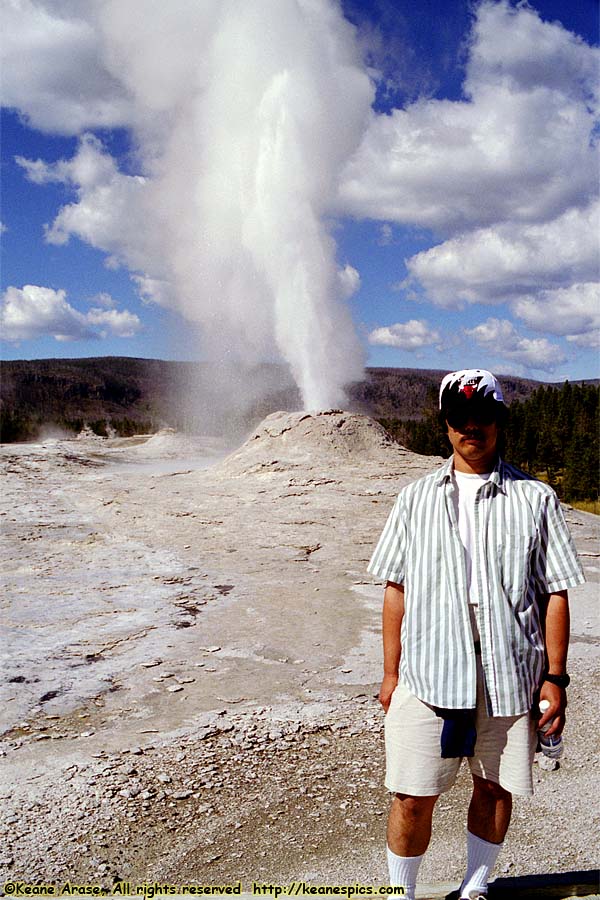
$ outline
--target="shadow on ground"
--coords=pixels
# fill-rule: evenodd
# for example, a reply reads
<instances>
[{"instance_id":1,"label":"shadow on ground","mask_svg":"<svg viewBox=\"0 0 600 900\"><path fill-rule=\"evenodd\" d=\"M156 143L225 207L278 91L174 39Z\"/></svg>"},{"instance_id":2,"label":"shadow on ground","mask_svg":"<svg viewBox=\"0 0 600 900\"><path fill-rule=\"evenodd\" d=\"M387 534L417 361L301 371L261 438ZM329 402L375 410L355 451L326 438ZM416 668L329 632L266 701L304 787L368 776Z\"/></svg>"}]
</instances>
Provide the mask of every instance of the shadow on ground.
<instances>
[{"instance_id":1,"label":"shadow on ground","mask_svg":"<svg viewBox=\"0 0 600 900\"><path fill-rule=\"evenodd\" d=\"M547 874L531 875L509 878L498 878L489 884L488 893L489 900L568 900L573 897L600 898L600 871L596 870L577 871L555 874ZM457 900L459 891L453 891L445 896L445 900Z\"/></svg>"}]
</instances>

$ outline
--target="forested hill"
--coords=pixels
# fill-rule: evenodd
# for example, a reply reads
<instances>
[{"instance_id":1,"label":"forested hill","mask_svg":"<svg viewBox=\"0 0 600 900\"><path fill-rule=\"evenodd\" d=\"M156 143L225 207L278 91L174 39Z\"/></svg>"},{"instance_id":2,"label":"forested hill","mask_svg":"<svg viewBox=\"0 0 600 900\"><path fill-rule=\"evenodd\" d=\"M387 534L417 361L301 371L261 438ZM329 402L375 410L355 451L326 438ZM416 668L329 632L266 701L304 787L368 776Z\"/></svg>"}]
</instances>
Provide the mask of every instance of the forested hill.
<instances>
[{"instance_id":1,"label":"forested hill","mask_svg":"<svg viewBox=\"0 0 600 900\"><path fill-rule=\"evenodd\" d=\"M376 418L422 420L432 408L437 410L439 385L447 370L414 369L402 368L366 368L366 380L350 385L349 393L355 407ZM524 400L539 386L541 382L510 376L501 376L501 382L507 403Z\"/></svg>"},{"instance_id":2,"label":"forested hill","mask_svg":"<svg viewBox=\"0 0 600 900\"><path fill-rule=\"evenodd\" d=\"M228 429L243 432L274 409L300 407L299 395L286 371L275 365L261 365L245 372L230 369L222 376L207 364L124 357L98 357L100 358L4 361L0 363L0 419L3 442L34 439L44 429L55 427L78 432L85 424L100 435L112 430L121 435L152 432L168 426L181 430L217 433Z\"/></svg>"},{"instance_id":3,"label":"forested hill","mask_svg":"<svg viewBox=\"0 0 600 900\"><path fill-rule=\"evenodd\" d=\"M8 361L0 362L0 439L4 442L34 440L49 427L78 432L86 425L99 434L115 433L125 435L153 431L166 426L192 431L245 433L271 411L300 409L301 399L286 369L268 363L249 369L218 370L210 364L116 357L93 358ZM593 499L598 497L598 380L553 386L511 376L500 377L511 414L506 435L506 457L531 472L547 478L566 499ZM348 386L350 408L378 419L398 441L418 453L448 455L448 446L437 424L437 392L444 371L418 369L368 368L364 380Z\"/></svg>"},{"instance_id":4,"label":"forested hill","mask_svg":"<svg viewBox=\"0 0 600 900\"><path fill-rule=\"evenodd\" d=\"M229 415L235 417L241 429L253 426L260 418L277 409L300 409L300 397L286 370L278 366L265 364L243 371L220 373L208 364L118 357L5 361L0 364L0 407L3 441L34 439L41 426L53 425L78 431L85 423L101 433L107 426L122 434L156 430L164 426L193 429L201 425L204 411L221 409L221 423ZM374 368L366 370L365 380L349 386L350 405L356 410L380 419L422 419L435 402L442 371L410 369ZM506 376L502 381L508 401L525 399L539 386L538 382ZM228 392L218 382L238 381Z\"/></svg>"}]
</instances>

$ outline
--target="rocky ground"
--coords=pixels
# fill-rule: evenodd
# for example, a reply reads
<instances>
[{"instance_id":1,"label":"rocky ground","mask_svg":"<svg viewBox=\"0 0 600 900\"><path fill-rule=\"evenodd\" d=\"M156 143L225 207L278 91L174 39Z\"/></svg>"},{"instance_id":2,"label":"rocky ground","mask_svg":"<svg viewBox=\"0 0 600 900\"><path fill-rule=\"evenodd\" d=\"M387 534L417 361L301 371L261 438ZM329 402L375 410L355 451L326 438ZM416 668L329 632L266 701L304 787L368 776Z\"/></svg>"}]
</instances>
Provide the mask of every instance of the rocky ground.
<instances>
[{"instance_id":1,"label":"rocky ground","mask_svg":"<svg viewBox=\"0 0 600 900\"><path fill-rule=\"evenodd\" d=\"M384 832L388 800L382 785L382 714L377 704L381 586L364 574L366 563L400 485L437 465L390 444L374 422L349 414L271 416L241 450L208 469L221 448L209 444L193 447L174 434L143 441L64 441L1 448L6 484L2 531L5 546L4 653L0 879L113 885L114 881L207 884L304 881L316 884L385 884ZM574 510L566 510L589 581L572 592L573 630L567 751L558 771L536 768L536 795L515 803L513 823L498 866L498 896L518 897L525 876L530 897L590 896L599 839L594 767L598 693L598 552L596 519ZM464 768L454 789L439 800L431 847L421 870L423 897L443 897L461 878L464 861L464 825L469 779ZM545 876L536 895L534 875Z\"/></svg>"}]
</instances>

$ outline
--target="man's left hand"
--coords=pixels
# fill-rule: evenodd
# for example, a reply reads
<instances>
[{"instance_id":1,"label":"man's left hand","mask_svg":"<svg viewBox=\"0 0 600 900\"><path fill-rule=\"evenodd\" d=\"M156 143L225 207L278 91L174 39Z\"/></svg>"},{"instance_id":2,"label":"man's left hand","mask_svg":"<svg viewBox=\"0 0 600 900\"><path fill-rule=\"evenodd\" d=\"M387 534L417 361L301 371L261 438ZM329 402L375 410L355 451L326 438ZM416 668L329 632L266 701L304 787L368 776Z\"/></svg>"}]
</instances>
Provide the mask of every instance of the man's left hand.
<instances>
[{"instance_id":1,"label":"man's left hand","mask_svg":"<svg viewBox=\"0 0 600 900\"><path fill-rule=\"evenodd\" d=\"M561 734L565 725L565 712L567 704L567 700L566 689L558 686L548 681L544 681L541 687L539 697L540 701L545 700L549 702L550 706L541 717L538 722L538 730L548 722L553 720L551 725L545 733L548 736L557 736Z\"/></svg>"}]
</instances>

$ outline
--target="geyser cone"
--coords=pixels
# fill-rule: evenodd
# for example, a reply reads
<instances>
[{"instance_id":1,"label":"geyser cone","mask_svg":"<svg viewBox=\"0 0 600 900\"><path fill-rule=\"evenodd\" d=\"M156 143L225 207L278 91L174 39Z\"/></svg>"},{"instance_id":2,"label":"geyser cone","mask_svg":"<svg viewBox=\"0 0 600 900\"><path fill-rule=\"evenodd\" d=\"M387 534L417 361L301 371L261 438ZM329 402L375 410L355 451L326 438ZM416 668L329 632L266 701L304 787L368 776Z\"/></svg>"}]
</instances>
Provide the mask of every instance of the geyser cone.
<instances>
[{"instance_id":1,"label":"geyser cone","mask_svg":"<svg viewBox=\"0 0 600 900\"><path fill-rule=\"evenodd\" d=\"M326 467L341 464L360 465L368 459L382 459L396 452L407 452L393 442L383 427L370 417L342 410L330 409L318 411L276 412L266 417L241 447L223 461L219 469L228 474L244 474L282 470L322 464Z\"/></svg>"}]
</instances>

